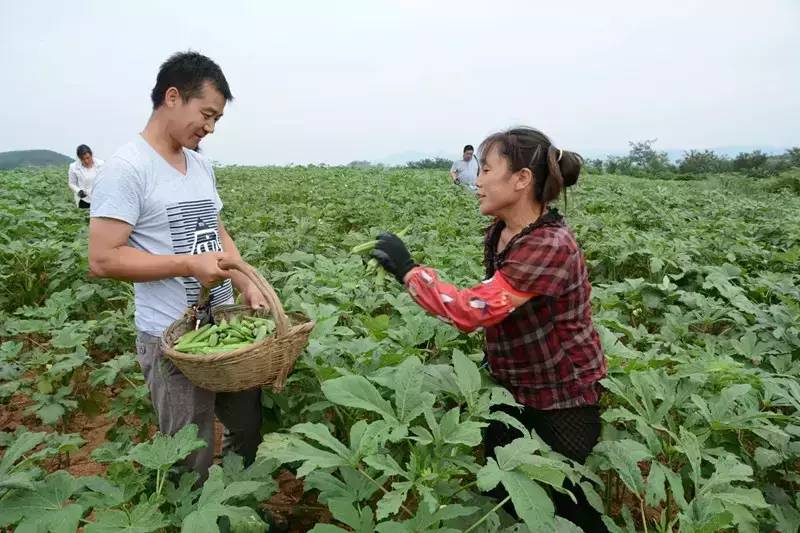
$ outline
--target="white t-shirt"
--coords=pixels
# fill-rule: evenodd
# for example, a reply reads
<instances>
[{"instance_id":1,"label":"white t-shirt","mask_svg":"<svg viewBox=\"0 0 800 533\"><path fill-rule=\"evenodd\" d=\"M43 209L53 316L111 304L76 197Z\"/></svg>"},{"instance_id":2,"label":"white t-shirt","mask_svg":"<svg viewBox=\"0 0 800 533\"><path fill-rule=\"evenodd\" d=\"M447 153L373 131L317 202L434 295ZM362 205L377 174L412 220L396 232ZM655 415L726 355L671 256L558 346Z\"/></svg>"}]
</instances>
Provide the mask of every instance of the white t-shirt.
<instances>
[{"instance_id":1,"label":"white t-shirt","mask_svg":"<svg viewBox=\"0 0 800 533\"><path fill-rule=\"evenodd\" d=\"M133 226L128 245L154 255L193 254L223 251L218 231L218 215L223 205L217 192L214 171L206 159L198 153L183 148L186 164L186 175L182 174L172 166L141 137L141 135L117 151L103 169L96 182L90 216L120 220ZM159 337L171 323L182 316L188 306L196 303L201 287L195 278L181 277L134 284L135 296L135 319L137 330ZM211 290L211 305L215 306L232 302L233 290L229 279Z\"/></svg>"},{"instance_id":2,"label":"white t-shirt","mask_svg":"<svg viewBox=\"0 0 800 533\"><path fill-rule=\"evenodd\" d=\"M87 203L91 203L91 197L94 181L99 170L104 165L104 161L98 158L93 158L93 166L88 168L83 166L80 161L75 161L70 164L68 172L68 181L70 189L73 191L76 205L79 205L80 198L78 194L81 189L86 193L86 197L82 199Z\"/></svg>"},{"instance_id":3,"label":"white t-shirt","mask_svg":"<svg viewBox=\"0 0 800 533\"><path fill-rule=\"evenodd\" d=\"M476 158L474 155L468 162L463 159L464 158L454 161L450 171L456 173L456 177L460 182L462 184L466 186L474 186L478 175L478 163Z\"/></svg>"}]
</instances>

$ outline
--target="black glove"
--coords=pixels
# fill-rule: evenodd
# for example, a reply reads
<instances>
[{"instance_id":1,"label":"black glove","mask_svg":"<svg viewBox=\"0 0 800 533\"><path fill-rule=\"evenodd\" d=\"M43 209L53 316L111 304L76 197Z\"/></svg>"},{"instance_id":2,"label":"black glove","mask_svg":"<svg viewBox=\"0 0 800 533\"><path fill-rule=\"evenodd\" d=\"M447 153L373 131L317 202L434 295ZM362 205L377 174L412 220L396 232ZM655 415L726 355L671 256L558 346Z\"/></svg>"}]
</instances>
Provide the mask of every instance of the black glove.
<instances>
[{"instance_id":1,"label":"black glove","mask_svg":"<svg viewBox=\"0 0 800 533\"><path fill-rule=\"evenodd\" d=\"M78 193L79 198L84 198L88 195L82 190L79 190Z\"/></svg>"},{"instance_id":2,"label":"black glove","mask_svg":"<svg viewBox=\"0 0 800 533\"><path fill-rule=\"evenodd\" d=\"M402 240L393 233L384 232L379 235L376 245L372 252L372 256L377 259L381 266L394 276L402 284L404 284L404 278L407 273L416 266Z\"/></svg>"}]
</instances>

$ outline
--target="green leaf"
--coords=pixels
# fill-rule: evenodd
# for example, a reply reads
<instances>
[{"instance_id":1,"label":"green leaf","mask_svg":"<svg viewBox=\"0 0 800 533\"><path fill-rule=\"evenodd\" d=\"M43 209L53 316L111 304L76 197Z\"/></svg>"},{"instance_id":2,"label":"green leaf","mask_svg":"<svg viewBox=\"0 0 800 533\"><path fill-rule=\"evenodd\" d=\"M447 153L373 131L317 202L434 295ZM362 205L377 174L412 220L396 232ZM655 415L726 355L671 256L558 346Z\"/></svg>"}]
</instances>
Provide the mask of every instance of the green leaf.
<instances>
[{"instance_id":1,"label":"green leaf","mask_svg":"<svg viewBox=\"0 0 800 533\"><path fill-rule=\"evenodd\" d=\"M789 504L779 506L775 505L771 507L771 512L776 522L776 531L796 531L800 530L800 512Z\"/></svg>"},{"instance_id":2,"label":"green leaf","mask_svg":"<svg viewBox=\"0 0 800 533\"><path fill-rule=\"evenodd\" d=\"M57 334L51 338L51 345L57 349L68 349L75 348L82 345L86 341L88 336L87 333L75 331L74 328L66 328L57 332Z\"/></svg>"},{"instance_id":3,"label":"green leaf","mask_svg":"<svg viewBox=\"0 0 800 533\"><path fill-rule=\"evenodd\" d=\"M196 450L204 447L208 444L204 440L197 437L197 425L191 424L184 427L173 436L157 433L151 441L138 444L129 453L125 458L138 463L147 468L154 470L165 470L183 459Z\"/></svg>"},{"instance_id":4,"label":"green leaf","mask_svg":"<svg viewBox=\"0 0 800 533\"><path fill-rule=\"evenodd\" d=\"M46 433L42 432L26 432L18 435L12 443L5 451L0 463L0 486L2 486L3 478L11 471L13 464L26 453L36 447L44 440Z\"/></svg>"},{"instance_id":5,"label":"green leaf","mask_svg":"<svg viewBox=\"0 0 800 533\"><path fill-rule=\"evenodd\" d=\"M662 501L666 501L667 497L665 489L666 478L664 470L664 466L657 462L652 462L647 480L647 487L645 499L648 506L657 507Z\"/></svg>"},{"instance_id":6,"label":"green leaf","mask_svg":"<svg viewBox=\"0 0 800 533\"><path fill-rule=\"evenodd\" d=\"M376 454L378 455L369 456L364 458L364 462L371 467L381 471L390 476L400 476L410 480L410 477L397 462L393 457L385 454Z\"/></svg>"},{"instance_id":7,"label":"green leaf","mask_svg":"<svg viewBox=\"0 0 800 533\"><path fill-rule=\"evenodd\" d=\"M252 524L258 522L263 523L254 510L248 507L241 507L226 505L226 501L251 495L258 491L264 483L253 481L244 481L234 482L225 486L223 469L218 465L214 465L209 470L209 477L203 486L202 492L198 501L196 510L191 512L183 521L182 530L188 533L197 531L204 532L214 532L218 531L216 524L218 517L227 516L233 522Z\"/></svg>"},{"instance_id":8,"label":"green leaf","mask_svg":"<svg viewBox=\"0 0 800 533\"><path fill-rule=\"evenodd\" d=\"M314 440L318 443L327 448L346 460L350 460L352 454L349 448L336 439L330 432L326 425L318 423L304 423L295 425L291 428L291 432L300 434L310 439Z\"/></svg>"},{"instance_id":9,"label":"green leaf","mask_svg":"<svg viewBox=\"0 0 800 533\"><path fill-rule=\"evenodd\" d=\"M424 412L425 408L430 408L435 402L435 396L428 392L422 392L422 381L420 377L422 365L418 358L410 357L398 366L394 375L393 386L395 397L396 415L401 423L408 424Z\"/></svg>"},{"instance_id":10,"label":"green leaf","mask_svg":"<svg viewBox=\"0 0 800 533\"><path fill-rule=\"evenodd\" d=\"M726 488L731 484L735 482L747 482L751 481L753 472L751 467L741 462L734 456L728 455L716 462L714 472L709 479L703 480L698 488L698 494L705 494L722 488Z\"/></svg>"},{"instance_id":11,"label":"green leaf","mask_svg":"<svg viewBox=\"0 0 800 533\"><path fill-rule=\"evenodd\" d=\"M508 445L495 448L495 454L498 466L502 470L509 471L523 464L529 463L531 456L541 449L538 442L529 438L517 438Z\"/></svg>"},{"instance_id":12,"label":"green leaf","mask_svg":"<svg viewBox=\"0 0 800 533\"><path fill-rule=\"evenodd\" d=\"M48 403L35 408L33 411L43 424L47 424L51 425L56 424L65 413L65 409L63 405L59 403Z\"/></svg>"},{"instance_id":13,"label":"green leaf","mask_svg":"<svg viewBox=\"0 0 800 533\"><path fill-rule=\"evenodd\" d=\"M609 461L620 478L631 491L641 498L645 491L643 478L638 463L643 460L651 458L651 453L644 445L629 439L625 439L617 441L602 441L595 447L595 451L604 455Z\"/></svg>"},{"instance_id":14,"label":"green leaf","mask_svg":"<svg viewBox=\"0 0 800 533\"><path fill-rule=\"evenodd\" d=\"M701 462L702 458L700 449L700 445L696 435L687 430L681 425L679 436L679 448L686 456L690 463L692 476L695 486L699 486L701 475Z\"/></svg>"},{"instance_id":15,"label":"green leaf","mask_svg":"<svg viewBox=\"0 0 800 533\"><path fill-rule=\"evenodd\" d=\"M84 485L89 491L82 494L79 500L80 504L88 508L93 508L116 507L128 501L133 495L130 494L126 495L124 489L112 483L107 479L94 476L81 478Z\"/></svg>"},{"instance_id":16,"label":"green leaf","mask_svg":"<svg viewBox=\"0 0 800 533\"><path fill-rule=\"evenodd\" d=\"M516 512L532 532L552 533L555 529L553 504L547 492L540 485L523 474L516 472L504 472L502 483L510 496Z\"/></svg>"},{"instance_id":17,"label":"green leaf","mask_svg":"<svg viewBox=\"0 0 800 533\"><path fill-rule=\"evenodd\" d=\"M226 515L229 521L231 533L263 533L267 530L268 526L254 510L248 507L238 507L230 509Z\"/></svg>"},{"instance_id":18,"label":"green leaf","mask_svg":"<svg viewBox=\"0 0 800 533\"><path fill-rule=\"evenodd\" d=\"M22 521L17 529L35 528L31 530L45 530L49 529L54 533L68 532L73 533L77 528L78 521L84 512L81 505L66 503L80 487L81 483L64 471L58 471L46 477L33 491L21 490L16 491L4 498L0 507L0 526L7 526Z\"/></svg>"},{"instance_id":19,"label":"green leaf","mask_svg":"<svg viewBox=\"0 0 800 533\"><path fill-rule=\"evenodd\" d=\"M504 471L499 468L497 463L493 458L488 458L485 465L478 471L477 478L477 486L481 491L486 492L493 489L502 481L503 477Z\"/></svg>"},{"instance_id":20,"label":"green leaf","mask_svg":"<svg viewBox=\"0 0 800 533\"><path fill-rule=\"evenodd\" d=\"M471 406L474 396L481 390L481 380L480 373L477 366L465 355L460 350L454 350L453 355L453 366L455 371L457 384L461 393Z\"/></svg>"},{"instance_id":21,"label":"green leaf","mask_svg":"<svg viewBox=\"0 0 800 533\"><path fill-rule=\"evenodd\" d=\"M329 468L343 466L350 466L348 462L341 457L328 451L322 450L308 444L296 435L271 433L266 435L258 449L257 455L261 457L275 459L281 464L303 461L303 465L297 470L297 477L303 477L318 468Z\"/></svg>"},{"instance_id":22,"label":"green leaf","mask_svg":"<svg viewBox=\"0 0 800 533\"><path fill-rule=\"evenodd\" d=\"M34 481L39 475L38 469L31 469L4 475L2 479L0 479L0 495L2 495L4 490L13 489L35 490L35 485Z\"/></svg>"},{"instance_id":23,"label":"green leaf","mask_svg":"<svg viewBox=\"0 0 800 533\"><path fill-rule=\"evenodd\" d=\"M118 376L134 369L136 365L136 360L131 354L123 354L112 359L104 363L90 374L89 379L91 385L98 386L102 384L108 386L112 386L116 381Z\"/></svg>"},{"instance_id":24,"label":"green leaf","mask_svg":"<svg viewBox=\"0 0 800 533\"><path fill-rule=\"evenodd\" d=\"M244 460L242 456L234 453L227 453L223 459L223 468L224 480L226 484L241 481L255 481L261 483L261 487L252 493L255 500L266 501L278 490L278 484L273 478L272 474L279 465L276 461L264 458L258 458L246 468L244 466Z\"/></svg>"},{"instance_id":25,"label":"green leaf","mask_svg":"<svg viewBox=\"0 0 800 533\"><path fill-rule=\"evenodd\" d=\"M396 430L398 426L390 422L383 420L379 420L369 423L363 420L360 420L351 427L350 436L350 448L358 458L376 453L379 451L386 441L392 438L392 430Z\"/></svg>"},{"instance_id":26,"label":"green leaf","mask_svg":"<svg viewBox=\"0 0 800 533\"><path fill-rule=\"evenodd\" d=\"M524 424L514 417L503 411L494 411L483 417L485 419L498 421L504 423L508 427L517 429L521 434L526 436L530 434L530 430L527 429Z\"/></svg>"},{"instance_id":27,"label":"green leaf","mask_svg":"<svg viewBox=\"0 0 800 533\"><path fill-rule=\"evenodd\" d=\"M783 460L779 452L761 447L755 449L754 458L759 468L766 469L781 464Z\"/></svg>"},{"instance_id":28,"label":"green leaf","mask_svg":"<svg viewBox=\"0 0 800 533\"><path fill-rule=\"evenodd\" d=\"M443 415L440 425L441 436L445 443L452 444L462 444L467 446L476 447L482 442L481 430L488 424L471 421L460 422L460 409L455 407Z\"/></svg>"},{"instance_id":29,"label":"green leaf","mask_svg":"<svg viewBox=\"0 0 800 533\"><path fill-rule=\"evenodd\" d=\"M168 526L169 522L164 518L163 514L159 511L158 504L153 502L142 501L129 511L115 510L103 510L97 511L94 521L85 527L85 533L149 533Z\"/></svg>"},{"instance_id":30,"label":"green leaf","mask_svg":"<svg viewBox=\"0 0 800 533\"><path fill-rule=\"evenodd\" d=\"M328 400L336 404L376 412L389 421L397 421L391 405L385 400L374 386L363 376L351 375L325 381L322 385L322 392Z\"/></svg>"},{"instance_id":31,"label":"green leaf","mask_svg":"<svg viewBox=\"0 0 800 533\"><path fill-rule=\"evenodd\" d=\"M331 499L348 499L354 502L358 502L370 499L378 489L368 478L352 468L342 466L339 471L343 477L343 481L328 472L318 470L310 473L304 480L304 487L308 490L314 489L319 491L319 502L326 503ZM379 484L383 484L385 477L377 480Z\"/></svg>"},{"instance_id":32,"label":"green leaf","mask_svg":"<svg viewBox=\"0 0 800 533\"><path fill-rule=\"evenodd\" d=\"M392 515L396 514L407 497L408 492L413 486L413 482L407 481L393 483L389 492L385 494L378 502L375 515L378 520L382 520Z\"/></svg>"},{"instance_id":33,"label":"green leaf","mask_svg":"<svg viewBox=\"0 0 800 533\"><path fill-rule=\"evenodd\" d=\"M750 508L765 509L771 506L765 501L762 492L755 488L749 488L731 487L722 491L713 493L713 498L723 501L727 503L741 505Z\"/></svg>"}]
</instances>

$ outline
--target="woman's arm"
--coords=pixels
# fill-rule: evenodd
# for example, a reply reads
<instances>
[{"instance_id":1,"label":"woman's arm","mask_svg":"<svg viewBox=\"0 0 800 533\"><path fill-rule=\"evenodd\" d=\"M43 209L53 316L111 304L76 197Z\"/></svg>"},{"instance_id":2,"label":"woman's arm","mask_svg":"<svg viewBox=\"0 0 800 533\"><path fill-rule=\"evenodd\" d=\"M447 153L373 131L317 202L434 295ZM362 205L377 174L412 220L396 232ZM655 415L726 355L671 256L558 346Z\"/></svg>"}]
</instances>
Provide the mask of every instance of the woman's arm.
<instances>
[{"instance_id":1,"label":"woman's arm","mask_svg":"<svg viewBox=\"0 0 800 533\"><path fill-rule=\"evenodd\" d=\"M433 269L419 266L407 273L405 277L406 287L414 300L429 313L453 325L462 331L469 332L481 327L493 326L503 321L509 314L536 295L531 293L524 293L514 290L499 272L489 279L474 287L461 289L440 280Z\"/></svg>"}]
</instances>

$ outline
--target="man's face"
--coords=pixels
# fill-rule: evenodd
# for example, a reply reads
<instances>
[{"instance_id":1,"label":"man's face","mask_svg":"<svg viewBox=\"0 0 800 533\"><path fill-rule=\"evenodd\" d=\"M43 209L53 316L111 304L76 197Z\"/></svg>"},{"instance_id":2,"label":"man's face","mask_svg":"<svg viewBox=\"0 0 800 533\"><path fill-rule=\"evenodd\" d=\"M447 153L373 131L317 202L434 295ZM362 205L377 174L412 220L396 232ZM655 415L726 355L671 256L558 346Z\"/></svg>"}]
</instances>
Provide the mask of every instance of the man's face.
<instances>
[{"instance_id":1,"label":"man's face","mask_svg":"<svg viewBox=\"0 0 800 533\"><path fill-rule=\"evenodd\" d=\"M473 150L465 150L463 154L463 158L465 161L469 161L472 159L474 152Z\"/></svg>"},{"instance_id":2,"label":"man's face","mask_svg":"<svg viewBox=\"0 0 800 533\"><path fill-rule=\"evenodd\" d=\"M84 154L79 157L79 158L81 162L82 166L87 167L87 168L92 166L93 164L93 157L91 153L84 153Z\"/></svg>"},{"instance_id":3,"label":"man's face","mask_svg":"<svg viewBox=\"0 0 800 533\"><path fill-rule=\"evenodd\" d=\"M222 117L226 101L224 97L210 82L206 81L200 94L184 102L180 95L170 94L171 89L167 91L167 97L164 103L170 110L169 129L170 136L179 144L190 149L195 149L205 135L213 133L218 120Z\"/></svg>"}]
</instances>

